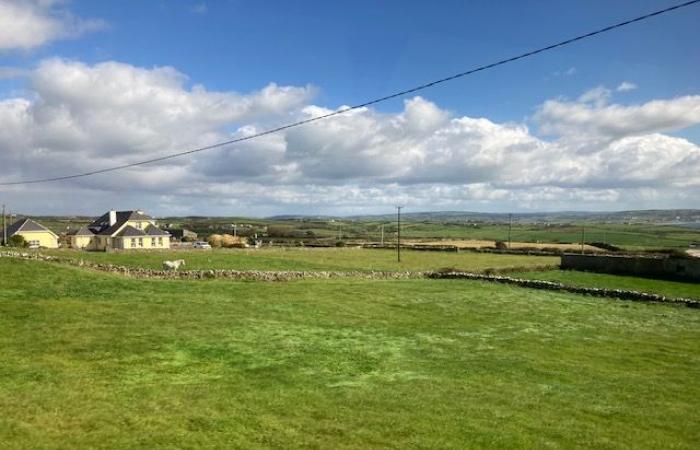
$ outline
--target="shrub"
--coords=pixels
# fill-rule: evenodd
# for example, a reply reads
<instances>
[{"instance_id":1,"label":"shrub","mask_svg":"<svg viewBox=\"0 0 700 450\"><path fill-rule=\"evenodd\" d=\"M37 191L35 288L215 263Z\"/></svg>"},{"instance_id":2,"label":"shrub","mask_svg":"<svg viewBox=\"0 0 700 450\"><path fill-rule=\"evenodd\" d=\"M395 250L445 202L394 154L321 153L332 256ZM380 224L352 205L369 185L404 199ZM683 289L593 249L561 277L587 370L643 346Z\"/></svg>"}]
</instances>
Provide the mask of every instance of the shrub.
<instances>
[{"instance_id":1,"label":"shrub","mask_svg":"<svg viewBox=\"0 0 700 450\"><path fill-rule=\"evenodd\" d=\"M495 248L501 250L505 250L509 247L507 245L504 241L500 241L500 240L495 242Z\"/></svg>"},{"instance_id":2,"label":"shrub","mask_svg":"<svg viewBox=\"0 0 700 450\"><path fill-rule=\"evenodd\" d=\"M12 247L26 247L28 244L25 240L23 236L19 235L14 235L8 238L8 245Z\"/></svg>"},{"instance_id":3,"label":"shrub","mask_svg":"<svg viewBox=\"0 0 700 450\"><path fill-rule=\"evenodd\" d=\"M344 241L340 240L338 241L336 241L335 246L338 247L345 247L345 245L346 245Z\"/></svg>"}]
</instances>

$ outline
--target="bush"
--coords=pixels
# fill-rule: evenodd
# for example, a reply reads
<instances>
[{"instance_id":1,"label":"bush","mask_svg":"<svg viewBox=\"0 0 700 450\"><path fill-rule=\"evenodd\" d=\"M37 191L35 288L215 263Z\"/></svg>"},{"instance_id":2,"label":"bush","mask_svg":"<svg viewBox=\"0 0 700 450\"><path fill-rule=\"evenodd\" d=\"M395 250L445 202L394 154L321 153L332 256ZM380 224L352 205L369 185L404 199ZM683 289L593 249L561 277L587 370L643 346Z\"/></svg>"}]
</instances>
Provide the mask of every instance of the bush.
<instances>
[{"instance_id":1,"label":"bush","mask_svg":"<svg viewBox=\"0 0 700 450\"><path fill-rule=\"evenodd\" d=\"M508 248L507 244L503 241L496 241L495 244L495 248L501 250L505 250Z\"/></svg>"},{"instance_id":2,"label":"bush","mask_svg":"<svg viewBox=\"0 0 700 450\"><path fill-rule=\"evenodd\" d=\"M268 225L267 234L270 237L293 237L295 231L293 227L286 225L273 225L269 226Z\"/></svg>"},{"instance_id":3,"label":"bush","mask_svg":"<svg viewBox=\"0 0 700 450\"><path fill-rule=\"evenodd\" d=\"M345 245L346 245L344 241L340 240L338 241L336 241L335 246L338 247L345 247Z\"/></svg>"},{"instance_id":4,"label":"bush","mask_svg":"<svg viewBox=\"0 0 700 450\"><path fill-rule=\"evenodd\" d=\"M18 235L14 235L8 238L8 246L15 247L27 247L28 244L23 237L24 236Z\"/></svg>"}]
</instances>

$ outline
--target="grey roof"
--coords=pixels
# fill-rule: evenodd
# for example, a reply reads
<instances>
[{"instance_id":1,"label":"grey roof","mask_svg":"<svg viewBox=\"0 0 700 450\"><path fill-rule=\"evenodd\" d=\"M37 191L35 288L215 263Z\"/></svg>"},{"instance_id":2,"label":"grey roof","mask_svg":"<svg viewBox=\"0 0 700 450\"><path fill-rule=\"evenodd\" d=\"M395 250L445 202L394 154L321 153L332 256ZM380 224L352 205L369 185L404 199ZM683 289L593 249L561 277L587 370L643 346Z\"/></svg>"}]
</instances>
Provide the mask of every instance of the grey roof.
<instances>
[{"instance_id":1,"label":"grey roof","mask_svg":"<svg viewBox=\"0 0 700 450\"><path fill-rule=\"evenodd\" d=\"M24 218L14 223L7 228L7 235L10 236L20 232L30 232L45 231L53 233L47 228L32 220L28 218Z\"/></svg>"},{"instance_id":2,"label":"grey roof","mask_svg":"<svg viewBox=\"0 0 700 450\"><path fill-rule=\"evenodd\" d=\"M87 226L83 226L78 230L77 231L68 233L69 235L74 236L93 236L94 234Z\"/></svg>"},{"instance_id":3,"label":"grey roof","mask_svg":"<svg viewBox=\"0 0 700 450\"><path fill-rule=\"evenodd\" d=\"M154 236L169 236L169 233L158 228L152 225L149 225L146 229L145 231L147 235Z\"/></svg>"},{"instance_id":4,"label":"grey roof","mask_svg":"<svg viewBox=\"0 0 700 450\"><path fill-rule=\"evenodd\" d=\"M116 211L116 221L114 225L110 226L109 223L109 212L105 213L88 226L95 234L104 235L111 235L115 232L129 220L138 220L149 221L153 219L139 211Z\"/></svg>"},{"instance_id":5,"label":"grey roof","mask_svg":"<svg viewBox=\"0 0 700 450\"><path fill-rule=\"evenodd\" d=\"M143 231L131 226L127 226L116 236L125 237L142 237L147 235Z\"/></svg>"}]
</instances>

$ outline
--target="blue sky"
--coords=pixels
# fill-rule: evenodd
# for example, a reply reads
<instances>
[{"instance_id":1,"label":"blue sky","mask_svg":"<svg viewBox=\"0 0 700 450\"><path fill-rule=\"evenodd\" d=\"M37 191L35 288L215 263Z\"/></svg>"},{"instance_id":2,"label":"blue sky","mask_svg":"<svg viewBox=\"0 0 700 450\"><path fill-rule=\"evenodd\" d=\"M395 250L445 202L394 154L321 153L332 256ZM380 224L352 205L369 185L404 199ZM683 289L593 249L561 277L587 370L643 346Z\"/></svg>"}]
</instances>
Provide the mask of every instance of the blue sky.
<instances>
[{"instance_id":1,"label":"blue sky","mask_svg":"<svg viewBox=\"0 0 700 450\"><path fill-rule=\"evenodd\" d=\"M284 2L123 0L119 2L76 1L55 3L42 13L63 22L96 21L88 30L68 32L29 48L8 48L0 52L0 67L27 70L30 75L0 80L0 99L43 97L34 72L46 61L59 59L92 67L104 62L116 62L147 71L167 65L186 78L181 88L189 93L196 84L211 92L233 92L246 96L274 82L277 86L312 87L313 93L301 103L329 108L353 104L541 46L677 3L668 1L548 1L468 2L370 1L336 2L320 1ZM574 103L584 93L599 86L609 90L605 102L612 109L686 97L694 98L700 91L700 30L700 6L694 6L554 51L455 81L420 93L421 97L454 118L485 118L496 124L516 124L527 128L532 137L552 142L565 139L560 134L542 133L542 105L549 100ZM610 200L582 202L582 206L598 209L622 209L626 207L656 207L678 196L670 192L660 196L610 196ZM401 177L357 173L344 181L343 187L392 188L383 196L409 195L400 189L416 182L403 182ZM249 213L306 212L329 212L333 203L306 199L299 203L279 204L260 209L260 199L237 205ZM683 121L683 126L661 126L668 118L661 117L647 131L688 141L691 161L700 141L700 128L694 120ZM507 195L500 200L451 202L437 206L490 210L512 209L523 201ZM253 121L246 117L215 125L216 132L235 133L254 122L258 129L294 117L291 107L289 114ZM639 177L623 186L603 183L595 176L571 189L660 189L656 180L639 187ZM371 113L390 116L404 113L404 99L379 104ZM441 182L438 176L429 182L430 188L474 185L469 180ZM514 190L523 183L485 179L495 189ZM372 203L359 202L330 212L373 210ZM317 188L329 181L307 178L289 184ZM527 208L548 209L551 203L533 200ZM32 190L16 196L23 201L40 191ZM201 201L207 211L218 211L210 200ZM557 209L568 205L567 195L555 202ZM85 189L86 185L62 186L67 191ZM426 199L415 208L436 205L434 200ZM158 192L146 205L158 208ZM267 186L264 178L245 182ZM686 198L696 184L681 189ZM543 184L566 189L567 183ZM617 91L622 82L633 88ZM194 142L185 138L180 145L188 146ZM14 179L28 174L17 170ZM696 111L692 101L688 111ZM677 203L692 206L688 200Z\"/></svg>"}]
</instances>

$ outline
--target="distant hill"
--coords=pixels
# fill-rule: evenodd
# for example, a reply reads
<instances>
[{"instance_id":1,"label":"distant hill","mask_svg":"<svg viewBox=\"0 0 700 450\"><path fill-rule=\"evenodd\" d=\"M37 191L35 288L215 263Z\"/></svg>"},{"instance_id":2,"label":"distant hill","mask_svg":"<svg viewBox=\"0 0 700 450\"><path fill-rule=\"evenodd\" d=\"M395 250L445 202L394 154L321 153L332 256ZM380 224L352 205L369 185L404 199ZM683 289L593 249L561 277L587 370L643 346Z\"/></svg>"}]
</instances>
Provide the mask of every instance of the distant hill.
<instances>
[{"instance_id":1,"label":"distant hill","mask_svg":"<svg viewBox=\"0 0 700 450\"><path fill-rule=\"evenodd\" d=\"M670 210L638 210L606 212L592 211L571 211L520 213L512 213L513 221L522 222L553 222L586 221L622 223L630 222L635 223L643 222L684 226L700 224L700 209L674 209ZM408 221L428 221L451 222L478 221L493 222L504 222L509 220L510 214L467 211L428 211L424 212L402 212L402 219ZM330 220L334 219L343 220L370 221L396 221L396 213L391 214L339 216L301 215L284 215L268 217L269 220Z\"/></svg>"}]
</instances>

